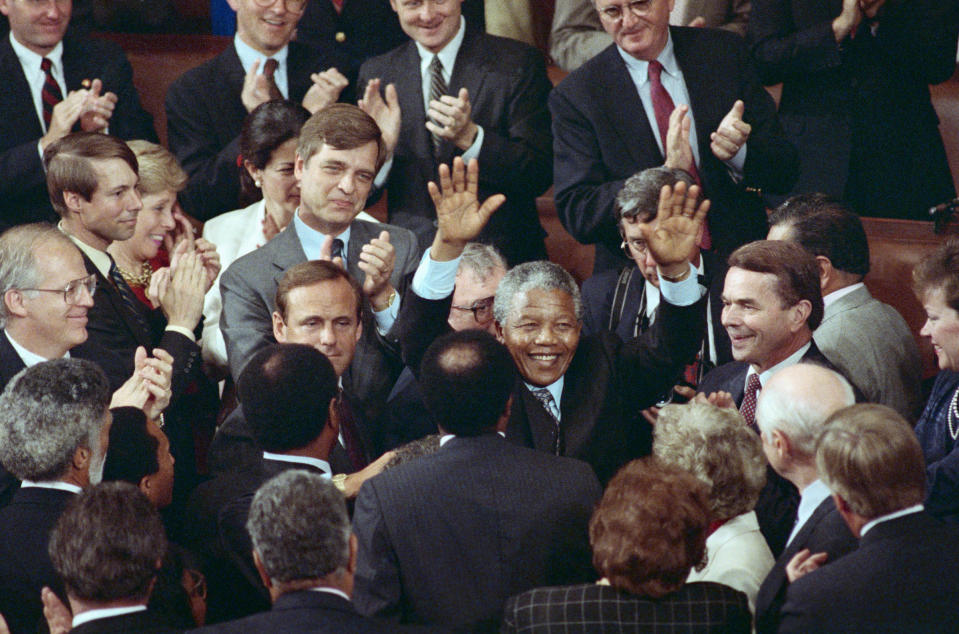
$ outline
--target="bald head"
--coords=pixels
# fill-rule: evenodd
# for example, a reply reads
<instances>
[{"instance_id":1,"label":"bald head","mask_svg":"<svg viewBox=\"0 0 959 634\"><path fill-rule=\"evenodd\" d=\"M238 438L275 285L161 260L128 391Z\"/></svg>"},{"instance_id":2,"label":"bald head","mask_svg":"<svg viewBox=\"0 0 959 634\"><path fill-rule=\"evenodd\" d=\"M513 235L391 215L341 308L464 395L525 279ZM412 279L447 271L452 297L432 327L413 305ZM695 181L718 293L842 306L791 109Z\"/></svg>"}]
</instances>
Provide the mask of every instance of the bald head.
<instances>
[{"instance_id":1,"label":"bald head","mask_svg":"<svg viewBox=\"0 0 959 634\"><path fill-rule=\"evenodd\" d=\"M827 418L836 411L855 403L854 391L847 380L835 371L816 365L800 363L785 368L775 373L761 390L756 412L756 423L767 438L776 430L788 437L793 451L812 462L815 457L815 444Z\"/></svg>"}]
</instances>

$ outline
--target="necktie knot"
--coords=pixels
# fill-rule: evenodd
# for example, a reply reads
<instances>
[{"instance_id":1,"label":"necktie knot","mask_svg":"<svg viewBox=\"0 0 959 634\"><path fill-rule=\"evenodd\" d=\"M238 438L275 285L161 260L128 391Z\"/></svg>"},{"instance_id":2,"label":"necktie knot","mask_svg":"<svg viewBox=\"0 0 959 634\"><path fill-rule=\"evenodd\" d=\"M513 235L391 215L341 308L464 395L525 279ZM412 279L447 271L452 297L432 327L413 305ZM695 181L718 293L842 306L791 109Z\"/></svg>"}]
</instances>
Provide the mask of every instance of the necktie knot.
<instances>
[{"instance_id":1,"label":"necktie knot","mask_svg":"<svg viewBox=\"0 0 959 634\"><path fill-rule=\"evenodd\" d=\"M335 238L332 242L331 254L333 258L339 258L344 259L344 243L340 238Z\"/></svg>"},{"instance_id":2,"label":"necktie knot","mask_svg":"<svg viewBox=\"0 0 959 634\"><path fill-rule=\"evenodd\" d=\"M748 378L740 411L748 425L754 429L757 429L755 422L755 414L757 405L758 393L761 389L761 382L758 373L752 373Z\"/></svg>"},{"instance_id":3,"label":"necktie knot","mask_svg":"<svg viewBox=\"0 0 959 634\"><path fill-rule=\"evenodd\" d=\"M45 72L50 72L52 65L52 61L48 58L44 57L41 61L41 69Z\"/></svg>"},{"instance_id":4,"label":"necktie knot","mask_svg":"<svg viewBox=\"0 0 959 634\"><path fill-rule=\"evenodd\" d=\"M279 63L275 58L267 58L264 63L262 73L263 76L266 80L270 100L281 100L284 98L275 80L275 73L278 67Z\"/></svg>"},{"instance_id":5,"label":"necktie knot","mask_svg":"<svg viewBox=\"0 0 959 634\"><path fill-rule=\"evenodd\" d=\"M278 66L278 61L273 58L267 58L264 63L263 70L262 74L266 77L273 78L275 72Z\"/></svg>"},{"instance_id":6,"label":"necktie knot","mask_svg":"<svg viewBox=\"0 0 959 634\"><path fill-rule=\"evenodd\" d=\"M663 68L662 64L657 60L653 60L648 63L648 75L651 81L655 81L656 83L660 83L661 75Z\"/></svg>"}]
</instances>

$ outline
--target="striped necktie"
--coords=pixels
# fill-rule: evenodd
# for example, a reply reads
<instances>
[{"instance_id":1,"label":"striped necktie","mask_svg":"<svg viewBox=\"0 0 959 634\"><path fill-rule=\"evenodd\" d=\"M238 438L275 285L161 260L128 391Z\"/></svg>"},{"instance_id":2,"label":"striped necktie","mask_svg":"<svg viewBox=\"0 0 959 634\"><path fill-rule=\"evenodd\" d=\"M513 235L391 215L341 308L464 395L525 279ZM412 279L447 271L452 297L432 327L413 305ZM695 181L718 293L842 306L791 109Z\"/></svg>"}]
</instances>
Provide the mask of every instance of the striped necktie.
<instances>
[{"instance_id":1,"label":"striped necktie","mask_svg":"<svg viewBox=\"0 0 959 634\"><path fill-rule=\"evenodd\" d=\"M41 62L41 68L45 74L44 81L41 90L41 97L43 117L45 127L49 129L54 107L63 100L62 91L52 74L52 63L49 59L44 57Z\"/></svg>"},{"instance_id":2,"label":"striped necktie","mask_svg":"<svg viewBox=\"0 0 959 634\"><path fill-rule=\"evenodd\" d=\"M430 101L437 100L448 93L448 88L443 76L443 66L437 55L434 55L429 67L430 73ZM432 141L432 145L434 157L438 156L441 144L443 139L435 133L431 133Z\"/></svg>"}]
</instances>

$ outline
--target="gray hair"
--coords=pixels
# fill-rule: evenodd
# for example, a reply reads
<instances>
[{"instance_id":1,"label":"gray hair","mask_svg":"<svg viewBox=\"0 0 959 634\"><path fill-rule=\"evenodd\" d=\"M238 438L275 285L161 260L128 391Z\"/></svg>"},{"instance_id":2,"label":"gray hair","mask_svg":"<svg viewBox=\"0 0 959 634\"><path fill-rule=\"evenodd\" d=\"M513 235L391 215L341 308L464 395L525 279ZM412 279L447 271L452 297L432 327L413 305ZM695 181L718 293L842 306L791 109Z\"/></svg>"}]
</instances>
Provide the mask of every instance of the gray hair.
<instances>
[{"instance_id":1,"label":"gray hair","mask_svg":"<svg viewBox=\"0 0 959 634\"><path fill-rule=\"evenodd\" d=\"M470 242L464 248L459 265L458 271L469 270L481 281L488 279L498 268L505 272L508 268L505 260L496 248L491 245L474 242Z\"/></svg>"},{"instance_id":2,"label":"gray hair","mask_svg":"<svg viewBox=\"0 0 959 634\"><path fill-rule=\"evenodd\" d=\"M327 478L301 470L288 470L276 476L260 487L253 499L246 526L254 548L271 580L282 582L319 578L347 568L350 554L349 541L351 529L343 496Z\"/></svg>"},{"instance_id":3,"label":"gray hair","mask_svg":"<svg viewBox=\"0 0 959 634\"><path fill-rule=\"evenodd\" d=\"M560 290L569 294L572 298L577 319L582 320L583 312L580 290L573 276L559 265L548 261L535 261L521 264L508 271L501 281L496 292L494 302L494 318L500 325L505 324L512 314L515 298L531 290Z\"/></svg>"},{"instance_id":4,"label":"gray hair","mask_svg":"<svg viewBox=\"0 0 959 634\"><path fill-rule=\"evenodd\" d=\"M38 288L42 283L35 252L41 245L49 241L61 242L65 248L75 248L70 240L54 226L47 223L35 223L12 228L0 235L0 296L13 289ZM5 327L10 314L4 301L0 301L0 328Z\"/></svg>"},{"instance_id":5,"label":"gray hair","mask_svg":"<svg viewBox=\"0 0 959 634\"><path fill-rule=\"evenodd\" d=\"M741 414L735 410L704 403L689 403L682 405L668 405L661 410L654 429L653 454L663 461L688 471L710 487L710 506L714 519L725 520L753 510L766 480L766 460L759 437L747 427Z\"/></svg>"},{"instance_id":6,"label":"gray hair","mask_svg":"<svg viewBox=\"0 0 959 634\"><path fill-rule=\"evenodd\" d=\"M642 222L649 222L657 216L660 193L663 186L668 185L672 186L681 181L689 185L695 184L693 177L685 170L661 166L643 170L626 179L623 187L616 196L614 208L615 220L619 227L623 218L638 218Z\"/></svg>"},{"instance_id":7,"label":"gray hair","mask_svg":"<svg viewBox=\"0 0 959 634\"><path fill-rule=\"evenodd\" d=\"M37 364L20 372L10 381L0 398L0 463L20 480L47 481L59 479L67 472L77 449L84 446L99 454L99 435L111 397L107 380L100 368L90 361L77 359L60 359Z\"/></svg>"},{"instance_id":8,"label":"gray hair","mask_svg":"<svg viewBox=\"0 0 959 634\"><path fill-rule=\"evenodd\" d=\"M855 394L849 382L840 374L828 368L813 364L796 364L803 367L792 371L804 370L818 374L815 378L818 389L810 389L808 384L785 384L773 380L779 373L775 373L761 392L755 415L756 423L760 430L768 436L777 430L786 435L797 452L810 458L815 456L817 440L824 427L825 421L838 409L855 404ZM827 391L831 388L835 390L831 394Z\"/></svg>"}]
</instances>

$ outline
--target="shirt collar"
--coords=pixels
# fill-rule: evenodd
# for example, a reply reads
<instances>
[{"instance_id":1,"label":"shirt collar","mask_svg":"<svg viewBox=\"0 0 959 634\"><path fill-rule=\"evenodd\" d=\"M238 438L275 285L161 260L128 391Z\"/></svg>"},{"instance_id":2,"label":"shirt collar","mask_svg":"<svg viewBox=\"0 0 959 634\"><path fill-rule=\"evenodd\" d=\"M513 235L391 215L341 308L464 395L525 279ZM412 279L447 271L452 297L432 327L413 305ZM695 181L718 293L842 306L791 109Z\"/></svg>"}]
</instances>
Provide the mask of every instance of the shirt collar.
<instances>
[{"instance_id":1,"label":"shirt collar","mask_svg":"<svg viewBox=\"0 0 959 634\"><path fill-rule=\"evenodd\" d=\"M296 456L283 454L279 454L263 451L263 459L291 463L309 465L321 471L325 476L329 477L333 474L329 462L321 459L304 456Z\"/></svg>"},{"instance_id":2,"label":"shirt collar","mask_svg":"<svg viewBox=\"0 0 959 634\"><path fill-rule=\"evenodd\" d=\"M335 595L340 597L350 602L350 597L345 593L339 589L326 586L318 586L309 589L309 591L327 593Z\"/></svg>"},{"instance_id":3,"label":"shirt collar","mask_svg":"<svg viewBox=\"0 0 959 634\"><path fill-rule=\"evenodd\" d=\"M39 55L22 44L16 39L11 30L9 37L12 46L24 70L26 75L30 74L35 75L41 71L41 62L44 57ZM61 40L48 55L44 56L52 62L52 68L62 70L62 63L63 45Z\"/></svg>"},{"instance_id":4,"label":"shirt collar","mask_svg":"<svg viewBox=\"0 0 959 634\"><path fill-rule=\"evenodd\" d=\"M23 480L21 484L21 488L40 488L65 491L76 494L82 493L82 488L76 485L61 481L48 481L36 482L28 480Z\"/></svg>"},{"instance_id":5,"label":"shirt collar","mask_svg":"<svg viewBox=\"0 0 959 634\"><path fill-rule=\"evenodd\" d=\"M286 72L286 63L288 55L288 44L271 56L267 56L253 48L243 41L238 33L234 38L234 45L245 74L248 72L254 61L260 60L260 71L262 71L264 61L269 58L275 59L278 63L277 72Z\"/></svg>"},{"instance_id":6,"label":"shirt collar","mask_svg":"<svg viewBox=\"0 0 959 634\"><path fill-rule=\"evenodd\" d=\"M665 72L670 75L679 78L681 74L678 62L675 56L674 49L671 37L671 33L667 32L667 41L665 46L656 59L662 64ZM631 74L638 78L643 78L643 82L648 81L648 61L638 59L617 46L617 50L624 61Z\"/></svg>"},{"instance_id":7,"label":"shirt collar","mask_svg":"<svg viewBox=\"0 0 959 634\"><path fill-rule=\"evenodd\" d=\"M324 242L327 236L324 234L309 227L300 217L300 209L298 208L293 217L293 221L302 248L308 259L318 259ZM345 231L334 237L342 240L344 257L347 256L350 233L350 226L348 226Z\"/></svg>"},{"instance_id":8,"label":"shirt collar","mask_svg":"<svg viewBox=\"0 0 959 634\"><path fill-rule=\"evenodd\" d=\"M82 624L95 620L103 619L147 610L147 605L139 605L135 606L130 606L110 608L94 609L83 612L73 617L72 623L72 627L76 628Z\"/></svg>"},{"instance_id":9,"label":"shirt collar","mask_svg":"<svg viewBox=\"0 0 959 634\"><path fill-rule=\"evenodd\" d=\"M444 75L450 76L452 72L458 52L462 44L465 34L465 19L461 16L460 21L460 25L456 35L449 41L445 47L435 54L439 58L444 70ZM434 54L418 42L414 42L421 59L421 74L425 73L433 58Z\"/></svg>"},{"instance_id":10,"label":"shirt collar","mask_svg":"<svg viewBox=\"0 0 959 634\"><path fill-rule=\"evenodd\" d=\"M93 263L96 268L104 278L109 279L112 260L111 256L107 252L99 250L83 242L68 232L64 227L61 220L57 226Z\"/></svg>"},{"instance_id":11,"label":"shirt collar","mask_svg":"<svg viewBox=\"0 0 959 634\"><path fill-rule=\"evenodd\" d=\"M440 448L445 445L449 441L457 437L455 434L445 434L440 437L439 443ZM496 434L505 439L506 435L503 431L496 431Z\"/></svg>"},{"instance_id":12,"label":"shirt collar","mask_svg":"<svg viewBox=\"0 0 959 634\"><path fill-rule=\"evenodd\" d=\"M863 282L859 282L832 292L825 296L823 298L824 307L829 305L858 289L865 286Z\"/></svg>"},{"instance_id":13,"label":"shirt collar","mask_svg":"<svg viewBox=\"0 0 959 634\"><path fill-rule=\"evenodd\" d=\"M886 515L874 519L864 525L860 530L860 539L872 528L878 524L884 522L898 518L907 515L920 512L924 510L924 504L917 504Z\"/></svg>"},{"instance_id":14,"label":"shirt collar","mask_svg":"<svg viewBox=\"0 0 959 634\"><path fill-rule=\"evenodd\" d=\"M50 360L46 358L34 353L21 345L13 338L7 330L3 330L8 340L23 362L26 367L31 367L35 365ZM69 351L62 357L63 358L69 358Z\"/></svg>"},{"instance_id":15,"label":"shirt collar","mask_svg":"<svg viewBox=\"0 0 959 634\"><path fill-rule=\"evenodd\" d=\"M563 375L553 383L544 387L551 393L558 409L560 406L562 397L564 382L564 375ZM531 392L538 389L542 389L541 387L532 385L524 381L524 383Z\"/></svg>"},{"instance_id":16,"label":"shirt collar","mask_svg":"<svg viewBox=\"0 0 959 634\"><path fill-rule=\"evenodd\" d=\"M786 367L799 363L811 346L811 340L796 351L784 360L761 373L759 373L760 385L764 385L775 372ZM757 374L750 364L746 377L746 382L747 386L750 375Z\"/></svg>"}]
</instances>

